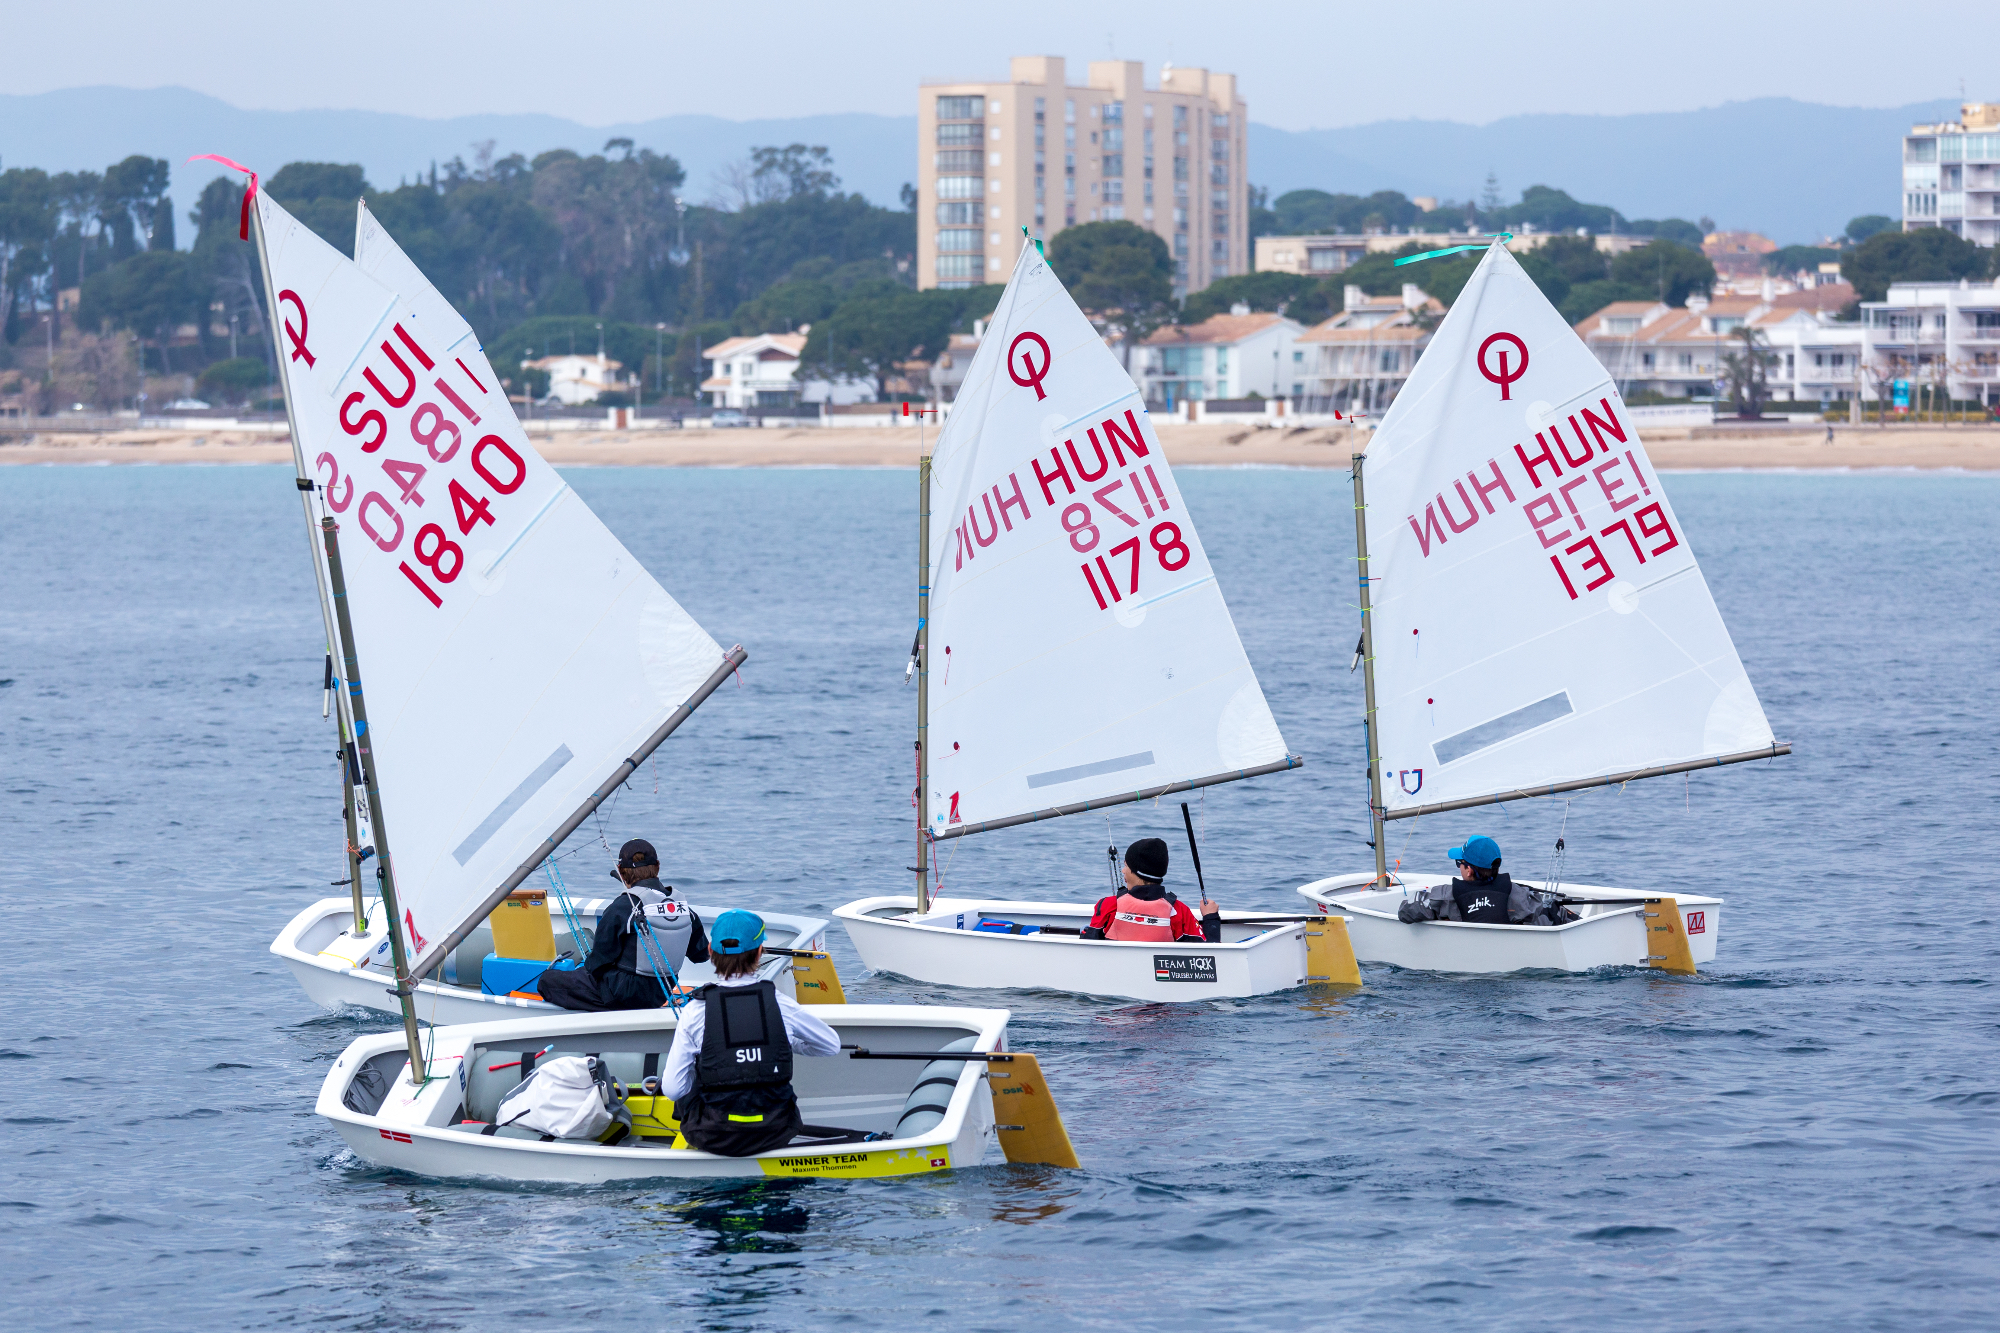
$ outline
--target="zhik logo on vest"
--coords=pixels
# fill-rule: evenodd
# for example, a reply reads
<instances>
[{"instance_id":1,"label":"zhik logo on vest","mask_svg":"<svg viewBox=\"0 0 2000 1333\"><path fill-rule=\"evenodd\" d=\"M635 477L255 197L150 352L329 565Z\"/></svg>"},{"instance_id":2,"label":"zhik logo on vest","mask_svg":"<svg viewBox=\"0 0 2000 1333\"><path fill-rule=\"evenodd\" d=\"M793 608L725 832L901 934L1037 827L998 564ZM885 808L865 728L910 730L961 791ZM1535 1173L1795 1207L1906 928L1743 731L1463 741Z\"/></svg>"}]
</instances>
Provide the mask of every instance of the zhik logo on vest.
<instances>
[{"instance_id":1,"label":"zhik logo on vest","mask_svg":"<svg viewBox=\"0 0 2000 1333\"><path fill-rule=\"evenodd\" d=\"M1491 899L1486 897L1481 897L1472 903L1467 911L1478 911L1485 908L1489 908L1495 905Z\"/></svg>"}]
</instances>

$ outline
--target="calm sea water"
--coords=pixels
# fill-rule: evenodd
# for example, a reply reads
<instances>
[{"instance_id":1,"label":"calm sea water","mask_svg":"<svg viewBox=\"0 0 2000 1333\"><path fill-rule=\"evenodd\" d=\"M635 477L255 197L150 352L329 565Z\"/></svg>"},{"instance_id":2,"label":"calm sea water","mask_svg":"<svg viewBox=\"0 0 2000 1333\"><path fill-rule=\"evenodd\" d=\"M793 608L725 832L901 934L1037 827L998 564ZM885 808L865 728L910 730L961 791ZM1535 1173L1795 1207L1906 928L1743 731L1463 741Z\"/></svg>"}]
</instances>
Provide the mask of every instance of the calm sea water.
<instances>
[{"instance_id":1,"label":"calm sea water","mask_svg":"<svg viewBox=\"0 0 2000 1333\"><path fill-rule=\"evenodd\" d=\"M384 1019L319 1013L265 950L281 923L342 873L334 732L320 718L320 631L288 469L0 469L0 842L8 1009L0 1042L0 1257L16 1326L121 1328L996 1328L1993 1328L2000 1281L2000 1071L1995 1059L2000 620L1995 479L1958 476L1700 475L1667 482L1789 759L1589 795L1567 807L1568 878L1726 894L1730 908L1717 965L1692 981L1642 972L1474 980L1370 969L1360 995L1152 1007L1013 993L1015 1044L1040 1052L1086 1166L1079 1172L993 1166L934 1179L681 1188L509 1189L415 1180L361 1165L310 1109L329 1060ZM598 470L570 474L579 491L716 637L751 649L741 688L725 687L616 804L605 836L652 838L677 883L712 901L742 895L800 911L906 886L913 692L899 686L911 631L915 482L910 472ZM1226 906L1291 910L1295 883L1367 864L1345 473L1189 471L1182 481L1275 714L1306 769L1207 793L1204 867ZM963 841L946 882L1082 896L1104 881L1105 819L1085 817ZM1393 850L1412 868L1439 868L1453 840L1487 830L1524 873L1540 873L1566 807L1538 801L1393 831ZM964 1000L965 994L866 977L837 929L833 944L852 998ZM1113 840L1158 833L1179 847L1177 807L1115 811Z\"/></svg>"}]
</instances>

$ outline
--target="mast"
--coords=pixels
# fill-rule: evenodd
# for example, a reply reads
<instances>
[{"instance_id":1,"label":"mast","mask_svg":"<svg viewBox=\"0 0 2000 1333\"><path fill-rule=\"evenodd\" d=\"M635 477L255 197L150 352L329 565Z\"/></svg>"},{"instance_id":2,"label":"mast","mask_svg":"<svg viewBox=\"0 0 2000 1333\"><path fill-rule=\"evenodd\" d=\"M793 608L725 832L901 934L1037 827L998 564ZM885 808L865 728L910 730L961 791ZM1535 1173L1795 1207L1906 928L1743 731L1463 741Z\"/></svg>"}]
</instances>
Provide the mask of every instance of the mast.
<instances>
[{"instance_id":1,"label":"mast","mask_svg":"<svg viewBox=\"0 0 2000 1333\"><path fill-rule=\"evenodd\" d=\"M421 1086L426 1078L425 1063L414 1008L409 963L396 900L393 865L383 820L375 760L371 745L365 743L367 719L337 543L337 524L330 515L321 520L328 574L344 653L344 670L355 727L354 747L358 751L369 807L383 908L387 917L398 997L408 1046L412 1085Z\"/></svg>"},{"instance_id":2,"label":"mast","mask_svg":"<svg viewBox=\"0 0 2000 1333\"><path fill-rule=\"evenodd\" d=\"M353 934L358 937L366 932L366 918L361 879L361 850L358 844L359 830L356 775L358 756L353 737L346 724L345 711L337 714L343 744L339 753L342 769L343 795L343 811L346 835L346 858L353 902Z\"/></svg>"},{"instance_id":3,"label":"mast","mask_svg":"<svg viewBox=\"0 0 2000 1333\"><path fill-rule=\"evenodd\" d=\"M928 876L930 847L928 804L928 768L926 748L928 719L928 630L930 586L929 550L930 540L932 457L921 452L919 462L920 499L917 595L918 626L917 633L917 727L915 745L917 776L917 860L915 864L917 909L920 913L929 909Z\"/></svg>"},{"instance_id":4,"label":"mast","mask_svg":"<svg viewBox=\"0 0 2000 1333\"><path fill-rule=\"evenodd\" d=\"M1369 563L1363 471L1366 452L1351 454L1354 499L1358 593L1361 618L1361 663L1364 674L1364 727L1368 759L1371 841L1375 854L1377 887L1388 883L1378 729L1372 629Z\"/></svg>"},{"instance_id":5,"label":"mast","mask_svg":"<svg viewBox=\"0 0 2000 1333\"><path fill-rule=\"evenodd\" d=\"M295 466L295 481L305 518L309 560L321 609L328 661L341 653L329 591L314 537L317 522L312 510L312 493L316 485L303 457L303 444L287 375L283 370L284 348L279 340L280 326L279 304L269 261L261 214L252 197L246 200L245 214L250 218L266 297L266 322L270 329ZM365 922L353 810L352 755L354 729L345 690L335 690L334 700L343 747L344 787L343 793L347 827L346 853L354 902L354 933L361 934ZM254 174L248 188L254 194L257 184Z\"/></svg>"}]
</instances>

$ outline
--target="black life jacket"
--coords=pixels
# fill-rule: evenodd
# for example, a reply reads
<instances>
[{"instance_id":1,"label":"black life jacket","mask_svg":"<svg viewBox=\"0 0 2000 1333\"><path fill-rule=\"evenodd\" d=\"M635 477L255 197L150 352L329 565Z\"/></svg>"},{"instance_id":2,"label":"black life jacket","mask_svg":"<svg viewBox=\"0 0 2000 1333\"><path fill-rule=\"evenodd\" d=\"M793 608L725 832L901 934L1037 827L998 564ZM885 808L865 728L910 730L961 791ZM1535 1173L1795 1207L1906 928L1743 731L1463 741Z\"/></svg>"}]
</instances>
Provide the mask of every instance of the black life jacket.
<instances>
[{"instance_id":1,"label":"black life jacket","mask_svg":"<svg viewBox=\"0 0 2000 1333\"><path fill-rule=\"evenodd\" d=\"M747 1156L786 1144L803 1125L791 1084L794 1059L774 984L764 979L751 986L706 986L696 995L704 1004L704 1037L696 1064L694 1089L676 1107L684 1136L696 1148L726 1156Z\"/></svg>"},{"instance_id":2,"label":"black life jacket","mask_svg":"<svg viewBox=\"0 0 2000 1333\"><path fill-rule=\"evenodd\" d=\"M1511 877L1501 872L1486 882L1460 880L1453 883L1452 893L1462 921L1483 924L1511 924L1509 907L1512 891Z\"/></svg>"}]
</instances>

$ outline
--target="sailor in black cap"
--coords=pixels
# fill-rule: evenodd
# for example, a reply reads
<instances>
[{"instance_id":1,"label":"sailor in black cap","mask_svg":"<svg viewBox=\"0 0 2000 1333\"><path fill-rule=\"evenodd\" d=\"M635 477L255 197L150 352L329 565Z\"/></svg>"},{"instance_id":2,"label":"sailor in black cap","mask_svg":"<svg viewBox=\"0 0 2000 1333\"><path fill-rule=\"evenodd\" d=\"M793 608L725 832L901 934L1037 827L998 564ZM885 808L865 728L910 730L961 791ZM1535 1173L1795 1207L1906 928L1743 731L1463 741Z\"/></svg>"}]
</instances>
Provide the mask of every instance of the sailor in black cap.
<instances>
[{"instance_id":1,"label":"sailor in black cap","mask_svg":"<svg viewBox=\"0 0 2000 1333\"><path fill-rule=\"evenodd\" d=\"M1162 885L1169 865L1168 845L1159 838L1142 838L1129 845L1124 861L1124 891L1098 901L1090 924L1080 932L1083 940L1220 942L1221 936L1220 906L1204 897L1199 918Z\"/></svg>"},{"instance_id":2,"label":"sailor in black cap","mask_svg":"<svg viewBox=\"0 0 2000 1333\"><path fill-rule=\"evenodd\" d=\"M656 1008L668 1003L666 989L686 961L705 962L710 959L709 944L697 913L673 897L674 890L659 880L659 859L651 843L637 838L622 845L615 874L626 888L600 914L591 953L581 969L543 971L535 985L542 998L565 1009L591 1011Z\"/></svg>"}]
</instances>

